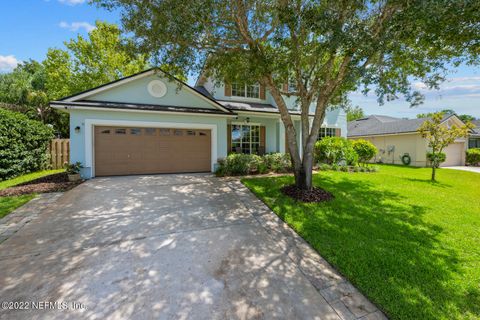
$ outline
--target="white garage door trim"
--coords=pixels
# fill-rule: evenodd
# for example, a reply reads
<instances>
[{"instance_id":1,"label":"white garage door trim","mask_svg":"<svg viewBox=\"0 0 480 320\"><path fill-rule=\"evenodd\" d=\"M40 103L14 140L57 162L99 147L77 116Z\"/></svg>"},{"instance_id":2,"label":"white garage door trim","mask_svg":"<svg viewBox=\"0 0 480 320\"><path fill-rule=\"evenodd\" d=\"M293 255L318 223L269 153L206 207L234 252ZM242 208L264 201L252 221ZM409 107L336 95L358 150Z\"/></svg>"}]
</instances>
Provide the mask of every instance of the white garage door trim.
<instances>
[{"instance_id":1,"label":"white garage door trim","mask_svg":"<svg viewBox=\"0 0 480 320\"><path fill-rule=\"evenodd\" d=\"M92 177L95 177L94 150L94 126L115 126L138 127L170 128L187 129L207 129L211 130L211 171L214 171L217 158L217 125L212 124L190 123L160 122L130 121L122 120L85 119L85 167L92 167Z\"/></svg>"}]
</instances>

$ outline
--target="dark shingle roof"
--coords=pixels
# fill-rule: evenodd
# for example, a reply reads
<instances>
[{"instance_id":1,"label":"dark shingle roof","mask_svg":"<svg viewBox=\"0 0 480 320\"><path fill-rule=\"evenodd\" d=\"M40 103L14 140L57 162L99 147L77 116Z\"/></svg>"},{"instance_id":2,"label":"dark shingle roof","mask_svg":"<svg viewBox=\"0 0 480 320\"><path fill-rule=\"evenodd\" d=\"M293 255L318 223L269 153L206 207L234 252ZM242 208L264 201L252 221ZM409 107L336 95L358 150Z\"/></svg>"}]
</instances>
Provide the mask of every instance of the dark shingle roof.
<instances>
[{"instance_id":1,"label":"dark shingle roof","mask_svg":"<svg viewBox=\"0 0 480 320\"><path fill-rule=\"evenodd\" d=\"M193 87L196 91L211 99L215 99L214 98L207 89L203 86L197 86Z\"/></svg>"},{"instance_id":2,"label":"dark shingle roof","mask_svg":"<svg viewBox=\"0 0 480 320\"><path fill-rule=\"evenodd\" d=\"M253 112L274 113L279 113L278 108L270 104L252 102L223 100L217 100L217 102L229 109L235 111L249 111ZM302 113L298 110L289 110L291 114L296 114L300 115ZM313 113L309 114L313 116Z\"/></svg>"},{"instance_id":3,"label":"dark shingle roof","mask_svg":"<svg viewBox=\"0 0 480 320\"><path fill-rule=\"evenodd\" d=\"M476 127L472 129L472 135L476 135L474 136L480 135L480 120L475 120L471 121L475 126Z\"/></svg>"},{"instance_id":4,"label":"dark shingle roof","mask_svg":"<svg viewBox=\"0 0 480 320\"><path fill-rule=\"evenodd\" d=\"M183 112L190 113L213 114L235 115L235 113L225 112L221 110L217 109L198 108L192 107L173 106L167 105L140 104L136 103L124 103L104 101L82 101L69 102L59 101L54 101L50 104L63 106L68 107L72 106L73 107L77 106L80 107L90 107L107 109L130 110L143 110L165 112Z\"/></svg>"},{"instance_id":5,"label":"dark shingle roof","mask_svg":"<svg viewBox=\"0 0 480 320\"><path fill-rule=\"evenodd\" d=\"M347 131L348 137L389 134L404 133L415 132L421 125L425 121L430 118L407 119L397 118L387 116L375 115L349 122ZM444 119L448 118L450 116L446 116Z\"/></svg>"}]
</instances>

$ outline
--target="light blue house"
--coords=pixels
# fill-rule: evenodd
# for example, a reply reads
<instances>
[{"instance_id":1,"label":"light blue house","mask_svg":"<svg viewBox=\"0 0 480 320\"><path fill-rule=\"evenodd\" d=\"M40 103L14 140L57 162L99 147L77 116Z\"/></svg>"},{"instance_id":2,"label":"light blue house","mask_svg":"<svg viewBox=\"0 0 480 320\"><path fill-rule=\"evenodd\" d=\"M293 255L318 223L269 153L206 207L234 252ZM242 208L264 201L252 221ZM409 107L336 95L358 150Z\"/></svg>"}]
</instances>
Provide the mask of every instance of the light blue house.
<instances>
[{"instance_id":1,"label":"light blue house","mask_svg":"<svg viewBox=\"0 0 480 320\"><path fill-rule=\"evenodd\" d=\"M158 69L151 69L51 103L52 107L68 112L70 116L70 161L83 163L82 176L87 179L97 176L114 175L214 171L218 160L231 152L256 153L285 152L285 130L273 98L263 86L257 85L223 84L201 77L193 88ZM320 136L346 136L346 116L340 109L327 112ZM297 130L300 130L300 114L293 98L289 98L288 105Z\"/></svg>"}]
</instances>

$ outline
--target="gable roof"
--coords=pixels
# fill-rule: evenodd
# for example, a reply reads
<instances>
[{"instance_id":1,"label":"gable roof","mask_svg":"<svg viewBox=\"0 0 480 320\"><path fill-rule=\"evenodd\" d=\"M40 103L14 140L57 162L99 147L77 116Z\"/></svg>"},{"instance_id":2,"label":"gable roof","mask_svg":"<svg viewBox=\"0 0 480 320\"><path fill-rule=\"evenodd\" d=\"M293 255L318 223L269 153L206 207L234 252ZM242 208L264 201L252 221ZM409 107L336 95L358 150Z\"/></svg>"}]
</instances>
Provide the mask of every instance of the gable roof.
<instances>
[{"instance_id":1,"label":"gable roof","mask_svg":"<svg viewBox=\"0 0 480 320\"><path fill-rule=\"evenodd\" d=\"M390 134L411 133L416 132L421 125L429 118L405 119L379 115L374 115L348 122L347 133L348 137L378 135ZM445 120L456 115L446 115L442 120L443 123Z\"/></svg>"},{"instance_id":2,"label":"gable roof","mask_svg":"<svg viewBox=\"0 0 480 320\"><path fill-rule=\"evenodd\" d=\"M60 99L56 101L52 101L51 104L54 105L61 104L61 102L73 102L84 101L88 97L129 82L149 76L154 74L158 72L162 72L163 74L184 86L188 91L210 103L213 107L225 113L232 114L234 113L228 108L219 103L210 96L199 90L195 89L184 82L165 71L157 67L154 67L132 75L89 89ZM129 104L132 105L136 105L140 106L142 104ZM156 105L161 107L162 105Z\"/></svg>"},{"instance_id":3,"label":"gable roof","mask_svg":"<svg viewBox=\"0 0 480 320\"><path fill-rule=\"evenodd\" d=\"M472 129L472 135L478 136L476 135L479 135L480 137L480 118L479 120L475 120L471 121L475 126L476 127Z\"/></svg>"}]
</instances>

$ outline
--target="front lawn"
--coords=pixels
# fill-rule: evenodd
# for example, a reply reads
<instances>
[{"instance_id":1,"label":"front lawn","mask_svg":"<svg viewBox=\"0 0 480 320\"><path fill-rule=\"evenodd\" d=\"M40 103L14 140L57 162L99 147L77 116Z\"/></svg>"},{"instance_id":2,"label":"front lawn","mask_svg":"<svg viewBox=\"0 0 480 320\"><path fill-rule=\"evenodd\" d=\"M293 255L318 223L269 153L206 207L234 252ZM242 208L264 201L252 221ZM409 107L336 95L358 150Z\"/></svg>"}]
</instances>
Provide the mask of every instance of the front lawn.
<instances>
[{"instance_id":1,"label":"front lawn","mask_svg":"<svg viewBox=\"0 0 480 320\"><path fill-rule=\"evenodd\" d=\"M298 203L282 194L279 189L286 184L293 183L293 177L249 178L241 181L306 240L325 258L393 319L480 319L480 174L453 170L438 170L438 183L430 183L430 169L383 165L378 173L364 173L322 172L314 176L314 184L334 193L335 199L329 202L317 204Z\"/></svg>"},{"instance_id":2,"label":"front lawn","mask_svg":"<svg viewBox=\"0 0 480 320\"><path fill-rule=\"evenodd\" d=\"M0 218L5 216L17 208L34 198L36 194L27 194L25 195L0 197ZM65 171L62 169L57 170L46 170L28 174L19 177L4 181L0 181L0 190L6 189L14 186L41 178L52 174L59 173Z\"/></svg>"}]
</instances>

